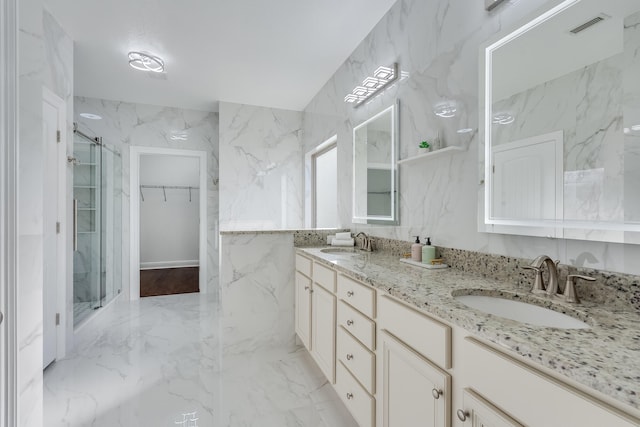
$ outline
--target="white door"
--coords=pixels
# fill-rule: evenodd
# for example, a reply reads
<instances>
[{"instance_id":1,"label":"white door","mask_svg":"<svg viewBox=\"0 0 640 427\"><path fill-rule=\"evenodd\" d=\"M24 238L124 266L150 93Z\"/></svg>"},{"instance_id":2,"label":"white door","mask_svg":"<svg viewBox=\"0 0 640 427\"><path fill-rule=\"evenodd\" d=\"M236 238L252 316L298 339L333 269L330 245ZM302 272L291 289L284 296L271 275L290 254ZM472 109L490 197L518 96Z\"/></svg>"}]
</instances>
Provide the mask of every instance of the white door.
<instances>
[{"instance_id":1,"label":"white door","mask_svg":"<svg viewBox=\"0 0 640 427\"><path fill-rule=\"evenodd\" d=\"M43 189L44 205L43 225L44 229L43 302L43 368L45 368L57 358L57 325L59 318L57 301L58 297L59 275L59 240L61 229L59 224L59 203L63 203L64 194L59 194L59 168L63 167L59 163L61 146L59 133L61 129L60 125L62 112L60 106L53 95L47 94L43 101L43 139L45 147L44 176L45 180Z\"/></svg>"},{"instance_id":2,"label":"white door","mask_svg":"<svg viewBox=\"0 0 640 427\"><path fill-rule=\"evenodd\" d=\"M445 372L388 333L380 332L382 356L382 385L381 389L382 411L382 427L389 427L422 425L432 427L447 427L451 425L450 409L451 377Z\"/></svg>"}]
</instances>

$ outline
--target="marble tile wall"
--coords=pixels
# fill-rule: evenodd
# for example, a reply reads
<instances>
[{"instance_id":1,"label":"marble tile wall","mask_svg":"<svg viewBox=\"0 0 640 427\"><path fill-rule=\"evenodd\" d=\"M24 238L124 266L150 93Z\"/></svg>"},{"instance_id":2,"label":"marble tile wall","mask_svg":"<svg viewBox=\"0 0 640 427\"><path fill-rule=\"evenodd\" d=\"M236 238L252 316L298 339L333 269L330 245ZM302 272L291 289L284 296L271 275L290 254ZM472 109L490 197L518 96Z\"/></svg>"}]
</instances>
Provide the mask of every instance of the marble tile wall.
<instances>
[{"instance_id":1,"label":"marble tile wall","mask_svg":"<svg viewBox=\"0 0 640 427\"><path fill-rule=\"evenodd\" d=\"M19 126L18 135L19 140L18 235L18 309L18 426L42 426L42 340L43 228L44 143L42 137L42 91L45 87L64 100L67 106L68 130L70 129L72 115L73 43L52 17L44 10L42 0L29 0L20 2L18 45L19 94L18 103Z\"/></svg>"},{"instance_id":2,"label":"marble tile wall","mask_svg":"<svg viewBox=\"0 0 640 427\"><path fill-rule=\"evenodd\" d=\"M481 175L478 168L479 150L478 142L479 50L482 43L501 30L513 26L544 4L544 0L506 2L490 13L485 11L482 2L469 3L446 0L423 1L417 0L399 0L305 108L303 145L305 153L334 135L338 136L339 203L340 227L351 227L355 231L365 231L374 236L410 241L412 235L431 236L435 245L531 259L543 252L570 265L636 274L640 274L640 264L633 261L640 256L640 246L586 241L554 239L480 233L477 226L479 182ZM400 166L400 226L395 227L352 224L351 200L352 176L352 129L356 126L396 101L400 102L400 159L417 154L417 143L439 133L444 146L463 146L467 151L440 158ZM387 65L397 61L401 67L401 80L370 102L356 109L343 101L344 96L380 65ZM437 104L454 100L459 114L449 119L434 116L433 109ZM473 128L474 132L463 134L455 132L462 128Z\"/></svg>"},{"instance_id":3,"label":"marble tile wall","mask_svg":"<svg viewBox=\"0 0 640 427\"><path fill-rule=\"evenodd\" d=\"M302 113L291 111L221 102L220 107L220 229L228 230L294 229L303 227L303 174L300 132L302 125Z\"/></svg>"},{"instance_id":4,"label":"marble tile wall","mask_svg":"<svg viewBox=\"0 0 640 427\"><path fill-rule=\"evenodd\" d=\"M42 135L42 88L45 65L42 4L41 0L27 0L20 3L18 46L18 118L19 122L18 135L18 228L17 315L18 366L17 377L18 399L18 427L38 427L42 425L42 401L43 385L42 376L43 340L42 336L43 236L43 215L44 149Z\"/></svg>"},{"instance_id":5,"label":"marble tile wall","mask_svg":"<svg viewBox=\"0 0 640 427\"><path fill-rule=\"evenodd\" d=\"M103 137L103 142L114 146L122 155L122 191L123 195L122 242L122 290L128 294L129 286L129 252L130 242L129 219L130 146L141 146L204 151L208 153L207 161L208 169L208 201L207 210L208 232L207 240L208 272L207 285L200 288L204 292L217 293L218 273L218 158L218 117L217 113L129 103L82 97L75 97L75 108L76 118L81 130L88 134ZM89 112L102 116L103 120L89 120L76 116L83 112ZM176 131L187 134L187 141L175 141L170 138Z\"/></svg>"},{"instance_id":6,"label":"marble tile wall","mask_svg":"<svg viewBox=\"0 0 640 427\"><path fill-rule=\"evenodd\" d=\"M220 274L220 315L223 355L238 354L267 346L291 346L294 341L294 241L293 231L281 233L225 233L221 235Z\"/></svg>"}]
</instances>

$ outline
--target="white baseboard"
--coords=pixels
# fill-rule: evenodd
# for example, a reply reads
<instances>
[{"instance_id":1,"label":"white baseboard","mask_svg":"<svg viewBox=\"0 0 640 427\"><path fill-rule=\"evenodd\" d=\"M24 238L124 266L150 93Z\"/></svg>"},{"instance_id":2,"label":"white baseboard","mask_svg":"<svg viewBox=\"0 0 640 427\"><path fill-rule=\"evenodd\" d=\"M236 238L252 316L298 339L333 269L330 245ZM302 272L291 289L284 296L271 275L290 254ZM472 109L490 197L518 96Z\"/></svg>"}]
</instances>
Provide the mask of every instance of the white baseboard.
<instances>
[{"instance_id":1,"label":"white baseboard","mask_svg":"<svg viewBox=\"0 0 640 427\"><path fill-rule=\"evenodd\" d=\"M199 267L199 260L194 260L169 261L149 262L140 262L140 270L161 269L171 268L190 267Z\"/></svg>"}]
</instances>

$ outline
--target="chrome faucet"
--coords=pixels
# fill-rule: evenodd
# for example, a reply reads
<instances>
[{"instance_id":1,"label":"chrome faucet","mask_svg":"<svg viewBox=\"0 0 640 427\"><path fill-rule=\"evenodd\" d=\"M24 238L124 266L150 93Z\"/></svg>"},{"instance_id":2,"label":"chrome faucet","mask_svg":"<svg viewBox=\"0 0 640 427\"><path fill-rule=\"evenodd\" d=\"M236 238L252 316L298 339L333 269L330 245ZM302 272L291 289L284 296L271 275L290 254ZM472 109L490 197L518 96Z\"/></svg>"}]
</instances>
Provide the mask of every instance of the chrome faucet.
<instances>
[{"instance_id":1,"label":"chrome faucet","mask_svg":"<svg viewBox=\"0 0 640 427\"><path fill-rule=\"evenodd\" d=\"M363 232L359 232L355 237L357 238L362 235L363 237L360 247L361 250L366 250L364 251L372 252L373 250L373 239L365 233Z\"/></svg>"},{"instance_id":2,"label":"chrome faucet","mask_svg":"<svg viewBox=\"0 0 640 427\"><path fill-rule=\"evenodd\" d=\"M553 296L557 294L559 289L558 282L558 276L557 265L560 261L554 261L549 257L545 255L541 255L534 259L529 266L525 266L522 268L534 270L536 272L536 276L532 290L533 293L542 293L544 292L548 295ZM545 286L542 270L543 265L546 265L549 272L548 284Z\"/></svg>"}]
</instances>

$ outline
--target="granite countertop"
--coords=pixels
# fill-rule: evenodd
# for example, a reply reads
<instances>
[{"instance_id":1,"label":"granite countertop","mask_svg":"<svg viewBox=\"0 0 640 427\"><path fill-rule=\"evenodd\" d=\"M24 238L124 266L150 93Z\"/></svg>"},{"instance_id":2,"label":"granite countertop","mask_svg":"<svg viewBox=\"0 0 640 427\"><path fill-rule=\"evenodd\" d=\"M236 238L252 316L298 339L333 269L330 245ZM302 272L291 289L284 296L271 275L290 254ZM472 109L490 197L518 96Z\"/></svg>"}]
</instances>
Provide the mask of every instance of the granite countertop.
<instances>
[{"instance_id":1,"label":"granite countertop","mask_svg":"<svg viewBox=\"0 0 640 427\"><path fill-rule=\"evenodd\" d=\"M357 251L356 255L323 253L320 248L296 248L297 253L303 254L332 267L344 274L388 293L425 312L464 329L477 336L486 339L535 363L545 367L634 408L640 410L640 319L638 312L627 311L586 302L579 305L569 304L524 292L514 284L493 280L451 268L444 270L431 270L400 263L398 257L380 252L369 253ZM574 329L568 330L533 326L486 314L470 308L455 300L453 296L466 294L491 295L532 302L572 315L589 324L591 329Z\"/></svg>"},{"instance_id":2,"label":"granite countertop","mask_svg":"<svg viewBox=\"0 0 640 427\"><path fill-rule=\"evenodd\" d=\"M307 229L303 228L301 229L275 229L253 230L223 230L218 233L221 235L244 235L267 234L288 234L300 232L346 232L350 229L333 229L311 228Z\"/></svg>"}]
</instances>

